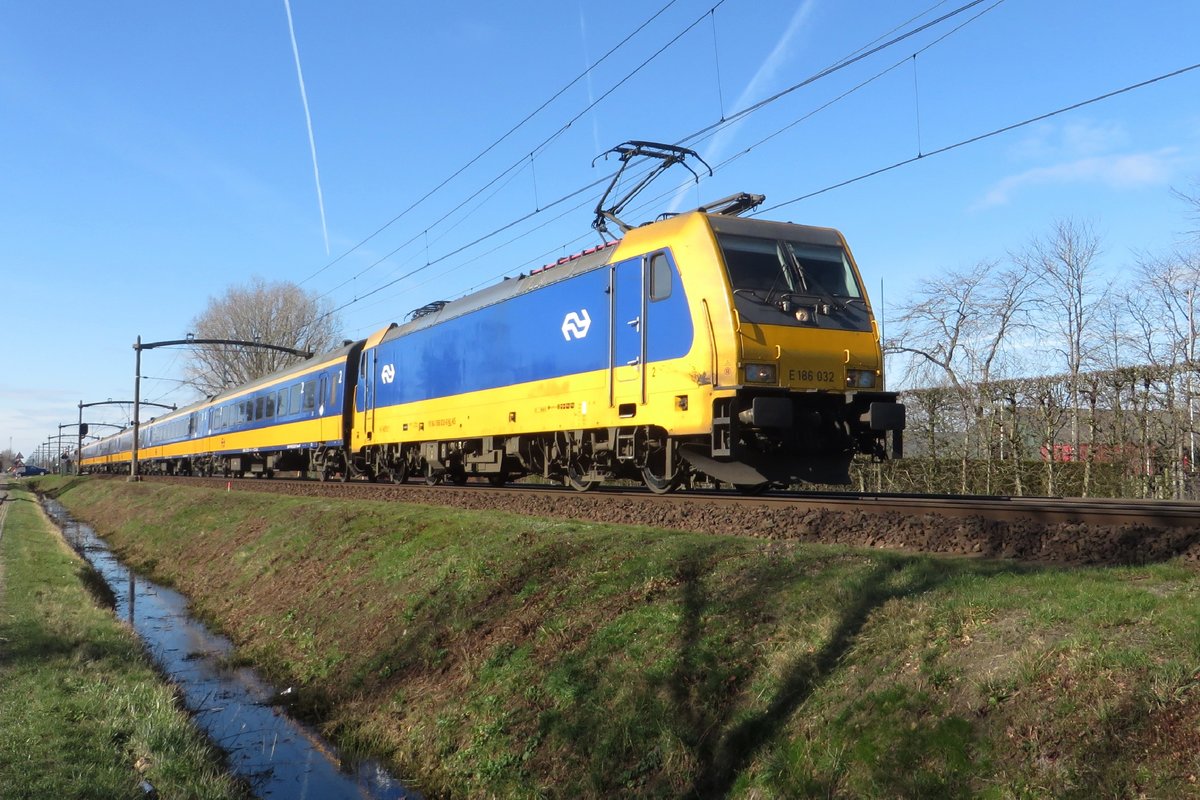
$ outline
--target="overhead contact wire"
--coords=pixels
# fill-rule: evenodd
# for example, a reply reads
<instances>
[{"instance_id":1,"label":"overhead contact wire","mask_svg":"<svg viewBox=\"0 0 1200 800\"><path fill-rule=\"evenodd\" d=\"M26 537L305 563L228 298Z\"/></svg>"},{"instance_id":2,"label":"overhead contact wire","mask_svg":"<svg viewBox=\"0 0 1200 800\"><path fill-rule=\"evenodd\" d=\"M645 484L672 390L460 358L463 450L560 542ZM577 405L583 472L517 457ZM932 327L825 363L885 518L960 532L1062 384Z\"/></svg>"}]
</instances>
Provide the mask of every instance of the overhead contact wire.
<instances>
[{"instance_id":1,"label":"overhead contact wire","mask_svg":"<svg viewBox=\"0 0 1200 800\"><path fill-rule=\"evenodd\" d=\"M381 233L402 218L477 162L561 96L596 67L600 65L641 31L675 4L679 0L671 0L667 3L598 60L564 86L553 95L460 168L371 234L303 280L301 285L333 266Z\"/></svg>"},{"instance_id":2,"label":"overhead contact wire","mask_svg":"<svg viewBox=\"0 0 1200 800\"><path fill-rule=\"evenodd\" d=\"M927 23L875 46L863 50L763 100L737 112L728 118L708 126L681 139L680 144L712 133L786 96L799 89L912 37L917 34L983 3L986 0L973 0ZM338 306L326 315L336 313L399 282L498 234L507 228L525 221L611 179L613 173L563 196L539 210L526 214L462 246ZM544 141L532 150L533 154L540 151L614 91L626 82L723 4L727 0L720 0L717 4L682 31ZM429 227L435 227L526 160L524 156ZM363 269L355 278L390 258L422 234L418 234ZM932 46L1002 3L1005 0L997 0L989 8L945 34L922 50Z\"/></svg>"},{"instance_id":3,"label":"overhead contact wire","mask_svg":"<svg viewBox=\"0 0 1200 800\"><path fill-rule=\"evenodd\" d=\"M551 135L532 149L531 156L541 152L568 130L573 125L619 88L630 80L704 20L710 12L706 12L681 31L601 95L580 111ZM526 156L523 156L502 172L432 223L426 229L436 227L494 185L511 172L524 164ZM339 288L349 282L355 280L412 242L412 238L384 256L361 270L349 280L339 284ZM712 11L724 4L727 0L720 0L709 10ZM400 215L414 208L415 204Z\"/></svg>"},{"instance_id":4,"label":"overhead contact wire","mask_svg":"<svg viewBox=\"0 0 1200 800\"><path fill-rule=\"evenodd\" d=\"M938 155L1069 112L1172 78L1200 69L1200 62L1183 68L1082 101L939 148L928 153L900 161L858 176L756 211L754 217L866 179L933 156Z\"/></svg>"}]
</instances>

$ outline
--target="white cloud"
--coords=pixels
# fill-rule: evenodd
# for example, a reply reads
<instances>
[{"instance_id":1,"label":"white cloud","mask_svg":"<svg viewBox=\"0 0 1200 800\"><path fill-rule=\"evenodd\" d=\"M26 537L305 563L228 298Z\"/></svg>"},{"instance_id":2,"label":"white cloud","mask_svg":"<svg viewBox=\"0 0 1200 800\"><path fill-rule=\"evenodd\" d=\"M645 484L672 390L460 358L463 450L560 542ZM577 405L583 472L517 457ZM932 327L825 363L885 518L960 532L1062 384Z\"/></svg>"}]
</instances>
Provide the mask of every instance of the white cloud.
<instances>
[{"instance_id":1,"label":"white cloud","mask_svg":"<svg viewBox=\"0 0 1200 800\"><path fill-rule=\"evenodd\" d=\"M1061 125L1045 122L1036 125L1009 150L1010 157L1019 162L1058 160L1067 160L1099 155L1117 150L1128 145L1129 136L1123 125L1117 121L1097 122L1090 120L1076 120Z\"/></svg>"},{"instance_id":2,"label":"white cloud","mask_svg":"<svg viewBox=\"0 0 1200 800\"><path fill-rule=\"evenodd\" d=\"M1018 192L1032 187L1093 184L1116 189L1129 189L1168 184L1174 172L1178 148L1164 148L1157 151L1141 153L1098 155L1063 161L1052 165L1033 168L1005 178L994 184L973 208L978 209L1007 204Z\"/></svg>"}]
</instances>

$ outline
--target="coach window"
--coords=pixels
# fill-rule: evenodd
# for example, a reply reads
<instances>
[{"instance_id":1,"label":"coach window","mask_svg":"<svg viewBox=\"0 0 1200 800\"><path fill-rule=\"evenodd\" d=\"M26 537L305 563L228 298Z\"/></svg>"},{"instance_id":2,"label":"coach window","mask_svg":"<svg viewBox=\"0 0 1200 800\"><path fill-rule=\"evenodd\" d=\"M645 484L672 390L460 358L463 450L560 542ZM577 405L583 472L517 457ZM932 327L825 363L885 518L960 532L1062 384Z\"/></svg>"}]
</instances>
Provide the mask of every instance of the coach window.
<instances>
[{"instance_id":1,"label":"coach window","mask_svg":"<svg viewBox=\"0 0 1200 800\"><path fill-rule=\"evenodd\" d=\"M275 393L269 393L264 397L265 412L264 416L269 419L275 416Z\"/></svg>"},{"instance_id":2,"label":"coach window","mask_svg":"<svg viewBox=\"0 0 1200 800\"><path fill-rule=\"evenodd\" d=\"M287 388L279 390L276 397L276 416L281 417L287 415L290 410L288 400L288 392Z\"/></svg>"},{"instance_id":3,"label":"coach window","mask_svg":"<svg viewBox=\"0 0 1200 800\"><path fill-rule=\"evenodd\" d=\"M672 289L672 271L665 253L660 252L653 255L650 261L650 301L659 301L669 297Z\"/></svg>"},{"instance_id":4,"label":"coach window","mask_svg":"<svg viewBox=\"0 0 1200 800\"><path fill-rule=\"evenodd\" d=\"M289 413L296 414L301 410L301 384L298 383L290 387L290 397L288 406L289 410Z\"/></svg>"},{"instance_id":5,"label":"coach window","mask_svg":"<svg viewBox=\"0 0 1200 800\"><path fill-rule=\"evenodd\" d=\"M316 405L316 392L317 386L315 381L307 381L302 384L303 409L307 411L313 410Z\"/></svg>"}]
</instances>

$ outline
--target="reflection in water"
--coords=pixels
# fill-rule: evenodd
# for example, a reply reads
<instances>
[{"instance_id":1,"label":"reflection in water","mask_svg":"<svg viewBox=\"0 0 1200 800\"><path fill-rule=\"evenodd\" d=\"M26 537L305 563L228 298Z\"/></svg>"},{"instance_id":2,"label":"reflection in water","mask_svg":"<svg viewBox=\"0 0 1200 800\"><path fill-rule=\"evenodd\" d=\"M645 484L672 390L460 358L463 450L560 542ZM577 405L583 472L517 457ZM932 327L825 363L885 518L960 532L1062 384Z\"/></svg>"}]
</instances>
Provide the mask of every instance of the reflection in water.
<instances>
[{"instance_id":1,"label":"reflection in water","mask_svg":"<svg viewBox=\"0 0 1200 800\"><path fill-rule=\"evenodd\" d=\"M88 525L74 521L60 504L47 497L44 505L73 547L93 565L116 595L116 615L126 618L145 643L154 660L179 688L195 719L217 746L226 751L231 771L249 781L259 798L310 798L314 800L341 798L369 798L379 800L420 797L402 786L375 762L342 764L333 747L312 731L290 718L272 703L282 697L248 668L231 669L222 665L232 646L228 639L213 634L186 614L186 597L138 577L123 565Z\"/></svg>"}]
</instances>

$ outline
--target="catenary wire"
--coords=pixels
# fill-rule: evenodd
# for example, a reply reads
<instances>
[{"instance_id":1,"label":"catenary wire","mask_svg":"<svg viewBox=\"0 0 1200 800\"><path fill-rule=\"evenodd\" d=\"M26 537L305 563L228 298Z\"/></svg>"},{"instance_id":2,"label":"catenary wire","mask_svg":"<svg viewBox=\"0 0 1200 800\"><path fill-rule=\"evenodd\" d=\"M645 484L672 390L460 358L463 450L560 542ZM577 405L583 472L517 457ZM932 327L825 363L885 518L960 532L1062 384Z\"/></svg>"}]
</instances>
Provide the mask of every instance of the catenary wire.
<instances>
[{"instance_id":1,"label":"catenary wire","mask_svg":"<svg viewBox=\"0 0 1200 800\"><path fill-rule=\"evenodd\" d=\"M535 147L529 155L524 155L483 186L425 228L423 232L416 234L391 252L387 256L368 265L358 272L351 280L356 279L372 269L384 260L415 241L430 229L439 225L506 176L511 172L523 166L528 158L540 153L572 127L579 120L661 55L704 20L709 12L705 12L613 85ZM714 10L724 4L727 0L719 0L709 11Z\"/></svg>"},{"instance_id":2,"label":"catenary wire","mask_svg":"<svg viewBox=\"0 0 1200 800\"><path fill-rule=\"evenodd\" d=\"M595 62L513 126L479 153L429 191L371 234L303 280L302 285L331 267L388 228L430 197L504 141L562 95L595 68L601 64L679 0L671 0L667 3Z\"/></svg>"},{"instance_id":3,"label":"catenary wire","mask_svg":"<svg viewBox=\"0 0 1200 800\"><path fill-rule=\"evenodd\" d=\"M1200 69L1200 62L1082 101L948 145L914 157L896 162L892 164L767 207L757 210L754 217L822 194L936 155L940 155L965 146L1038 122L1172 78Z\"/></svg>"},{"instance_id":4,"label":"catenary wire","mask_svg":"<svg viewBox=\"0 0 1200 800\"><path fill-rule=\"evenodd\" d=\"M735 113L726 119L708 126L681 139L681 143L699 139L722 128L788 95L794 91L899 43L931 27L981 4L986 0L973 0L929 22L875 46L868 45L825 69L769 97ZM334 308L322 317L336 313L425 269L496 235L507 228L525 221L581 193L612 179L612 173L565 195L535 211L524 215L462 246L377 287ZM704 19L705 13L604 94L536 148L534 153L543 148L657 56ZM438 224L509 172L524 163L527 157L523 156L521 160L515 163L434 224ZM378 259L356 274L356 278L388 259L423 235L419 233ZM720 0L715 9L726 0ZM932 8L943 5L937 2ZM1004 0L998 0L994 7Z\"/></svg>"}]
</instances>

